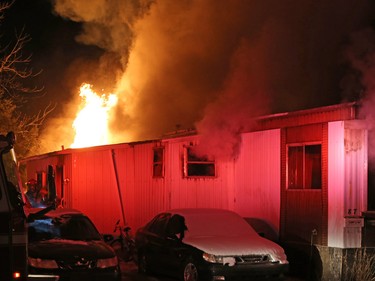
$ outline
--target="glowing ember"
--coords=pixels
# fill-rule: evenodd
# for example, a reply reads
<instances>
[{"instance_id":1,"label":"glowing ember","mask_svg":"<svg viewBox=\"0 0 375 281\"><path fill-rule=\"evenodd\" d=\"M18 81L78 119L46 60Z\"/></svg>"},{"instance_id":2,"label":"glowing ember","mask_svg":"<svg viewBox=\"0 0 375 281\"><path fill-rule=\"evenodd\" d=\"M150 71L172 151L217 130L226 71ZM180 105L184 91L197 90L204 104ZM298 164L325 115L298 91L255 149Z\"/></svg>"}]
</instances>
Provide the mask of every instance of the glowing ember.
<instances>
[{"instance_id":1,"label":"glowing ember","mask_svg":"<svg viewBox=\"0 0 375 281\"><path fill-rule=\"evenodd\" d=\"M108 127L109 111L117 102L117 98L115 94L104 95L100 96L92 90L90 84L83 84L80 89L80 95L82 98L82 108L78 113L76 118L73 123L73 127L75 130L75 138L73 144L70 146L73 148L94 146L108 144L109 142L109 131Z\"/></svg>"}]
</instances>

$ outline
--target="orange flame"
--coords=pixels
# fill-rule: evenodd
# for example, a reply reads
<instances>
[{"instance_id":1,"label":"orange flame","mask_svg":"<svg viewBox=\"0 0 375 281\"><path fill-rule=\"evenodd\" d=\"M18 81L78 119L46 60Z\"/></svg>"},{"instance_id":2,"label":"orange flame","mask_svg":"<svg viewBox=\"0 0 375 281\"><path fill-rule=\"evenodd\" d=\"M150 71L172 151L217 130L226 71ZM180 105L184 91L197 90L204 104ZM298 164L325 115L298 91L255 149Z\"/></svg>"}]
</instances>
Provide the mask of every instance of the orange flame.
<instances>
[{"instance_id":1,"label":"orange flame","mask_svg":"<svg viewBox=\"0 0 375 281\"><path fill-rule=\"evenodd\" d=\"M92 90L92 85L84 83L80 88L80 97L82 97L82 109L77 114L76 118L73 123L73 127L75 131L75 136L73 144L70 146L73 148L86 147L109 144L109 127L108 125L110 109L117 104L117 96L113 94L106 95L104 94L100 96Z\"/></svg>"}]
</instances>

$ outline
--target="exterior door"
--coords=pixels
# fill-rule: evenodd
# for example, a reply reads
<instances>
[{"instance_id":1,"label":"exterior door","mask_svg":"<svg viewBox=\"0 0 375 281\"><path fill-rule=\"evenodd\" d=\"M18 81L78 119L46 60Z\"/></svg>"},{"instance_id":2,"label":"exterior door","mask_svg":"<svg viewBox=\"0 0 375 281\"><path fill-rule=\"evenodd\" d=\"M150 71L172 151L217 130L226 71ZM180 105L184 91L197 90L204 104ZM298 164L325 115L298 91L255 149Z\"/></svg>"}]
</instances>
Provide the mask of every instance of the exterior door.
<instances>
[{"instance_id":1,"label":"exterior door","mask_svg":"<svg viewBox=\"0 0 375 281\"><path fill-rule=\"evenodd\" d=\"M282 167L281 231L281 240L289 242L321 244L326 244L327 229L326 174L326 143L323 137L324 128L324 124L316 124L312 125L289 128L285 129L282 134Z\"/></svg>"}]
</instances>

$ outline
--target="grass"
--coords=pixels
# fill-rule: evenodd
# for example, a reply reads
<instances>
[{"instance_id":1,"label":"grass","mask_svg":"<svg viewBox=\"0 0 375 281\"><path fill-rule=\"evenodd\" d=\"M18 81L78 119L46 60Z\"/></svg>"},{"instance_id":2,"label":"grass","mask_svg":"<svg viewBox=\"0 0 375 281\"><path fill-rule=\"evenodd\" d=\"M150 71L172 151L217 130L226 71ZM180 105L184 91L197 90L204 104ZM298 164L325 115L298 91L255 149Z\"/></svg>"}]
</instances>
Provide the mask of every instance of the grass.
<instances>
[{"instance_id":1,"label":"grass","mask_svg":"<svg viewBox=\"0 0 375 281\"><path fill-rule=\"evenodd\" d=\"M360 249L356 249L352 251L346 251L343 257L343 265L342 263L343 269L342 273L343 275L343 280L352 281L375 281L375 249L362 248Z\"/></svg>"}]
</instances>

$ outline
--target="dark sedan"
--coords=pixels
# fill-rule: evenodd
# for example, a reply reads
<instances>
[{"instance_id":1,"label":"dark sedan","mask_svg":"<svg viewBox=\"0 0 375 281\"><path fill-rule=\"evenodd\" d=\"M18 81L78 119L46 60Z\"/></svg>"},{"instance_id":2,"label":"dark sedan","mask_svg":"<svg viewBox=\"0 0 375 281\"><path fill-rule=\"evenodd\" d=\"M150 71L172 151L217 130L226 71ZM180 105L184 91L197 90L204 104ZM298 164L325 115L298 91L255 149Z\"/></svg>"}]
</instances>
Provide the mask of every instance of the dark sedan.
<instances>
[{"instance_id":1,"label":"dark sedan","mask_svg":"<svg viewBox=\"0 0 375 281\"><path fill-rule=\"evenodd\" d=\"M148 223L137 231L135 239L138 255L138 268L141 273L153 273L167 275L186 281L237 280L262 280L282 278L287 271L289 265L284 251L278 244L259 236L251 226L240 216L232 211L215 209L179 209L158 214Z\"/></svg>"},{"instance_id":2,"label":"dark sedan","mask_svg":"<svg viewBox=\"0 0 375 281\"><path fill-rule=\"evenodd\" d=\"M112 248L106 244L99 232L89 218L77 210L59 209L49 212L41 216L34 217L28 224L29 245L28 250L28 262L30 275L58 275L60 281L86 280L95 281L116 281L121 280L121 276L119 264L116 256Z\"/></svg>"}]
</instances>

